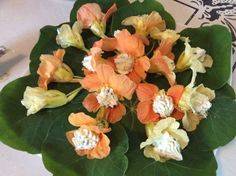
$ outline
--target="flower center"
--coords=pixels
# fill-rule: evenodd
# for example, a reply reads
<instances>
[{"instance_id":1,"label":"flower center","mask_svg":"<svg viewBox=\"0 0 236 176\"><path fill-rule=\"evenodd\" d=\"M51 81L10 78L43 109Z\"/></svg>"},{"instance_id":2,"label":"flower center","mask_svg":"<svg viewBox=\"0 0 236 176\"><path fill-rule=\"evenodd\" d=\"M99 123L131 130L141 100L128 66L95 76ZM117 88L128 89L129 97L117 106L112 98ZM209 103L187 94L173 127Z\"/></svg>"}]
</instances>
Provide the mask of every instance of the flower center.
<instances>
[{"instance_id":1,"label":"flower center","mask_svg":"<svg viewBox=\"0 0 236 176\"><path fill-rule=\"evenodd\" d=\"M159 96L158 94L154 100L153 105L153 110L155 113L159 113L161 117L166 117L170 116L174 109L174 106L173 101L171 97L164 94L159 94Z\"/></svg>"},{"instance_id":2,"label":"flower center","mask_svg":"<svg viewBox=\"0 0 236 176\"><path fill-rule=\"evenodd\" d=\"M112 88L107 87L103 87L100 92L97 96L96 99L97 97L98 103L102 106L104 106L108 108L109 107L113 108L114 106L118 105L118 98L116 94L114 92Z\"/></svg>"},{"instance_id":3,"label":"flower center","mask_svg":"<svg viewBox=\"0 0 236 176\"><path fill-rule=\"evenodd\" d=\"M203 115L201 116L205 117L207 116L207 112L211 107L212 106L211 102L210 102L208 97L200 93L196 94L197 95L193 94L193 97L191 99L192 108L194 113L196 112L198 114Z\"/></svg>"},{"instance_id":4,"label":"flower center","mask_svg":"<svg viewBox=\"0 0 236 176\"><path fill-rule=\"evenodd\" d=\"M92 65L92 61L93 57L91 56L88 56L84 57L84 58L82 62L82 65L90 71L94 72L95 71Z\"/></svg>"},{"instance_id":5,"label":"flower center","mask_svg":"<svg viewBox=\"0 0 236 176\"><path fill-rule=\"evenodd\" d=\"M91 131L87 129L83 129L81 128L79 129L74 131L74 138L73 136L72 141L74 145L76 150L88 150L93 148L96 147L97 143L99 142L99 138L98 135Z\"/></svg>"},{"instance_id":6,"label":"flower center","mask_svg":"<svg viewBox=\"0 0 236 176\"><path fill-rule=\"evenodd\" d=\"M180 146L178 142L171 136L170 136L168 132L165 132L164 134L155 140L153 144L155 152L156 152L162 157L169 159L174 159L178 161L182 160L182 156L180 150Z\"/></svg>"},{"instance_id":7,"label":"flower center","mask_svg":"<svg viewBox=\"0 0 236 176\"><path fill-rule=\"evenodd\" d=\"M133 70L134 63L134 59L127 54L123 53L125 54L120 54L116 57L114 61L115 61L116 66L117 70L118 73L123 74L127 74Z\"/></svg>"}]
</instances>

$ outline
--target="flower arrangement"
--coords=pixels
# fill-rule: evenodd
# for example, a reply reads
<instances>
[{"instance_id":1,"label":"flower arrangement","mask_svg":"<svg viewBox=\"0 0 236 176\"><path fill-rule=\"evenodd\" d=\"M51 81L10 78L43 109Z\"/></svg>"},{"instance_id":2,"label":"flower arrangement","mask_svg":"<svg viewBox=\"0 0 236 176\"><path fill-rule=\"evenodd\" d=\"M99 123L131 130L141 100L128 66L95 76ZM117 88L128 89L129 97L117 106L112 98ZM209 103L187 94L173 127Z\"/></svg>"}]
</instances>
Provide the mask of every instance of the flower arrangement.
<instances>
[{"instance_id":1,"label":"flower arrangement","mask_svg":"<svg viewBox=\"0 0 236 176\"><path fill-rule=\"evenodd\" d=\"M1 141L15 148L33 153L42 153L44 164L54 175L70 176L79 175L110 175L114 176L127 175L170 175L215 175L217 166L213 153L214 149L227 143L235 136L236 112L235 92L227 83L230 72L230 47L231 37L229 31L223 26L211 26L194 29L190 28L178 33L174 30L175 24L173 18L166 12L161 4L154 0L138 2L129 2L125 0L116 0L99 2L84 0L76 2L71 13L71 21L56 27L49 26L42 29L40 39L32 51L30 67L31 75L21 78L9 84L0 93L0 124L2 132L0 136ZM10 110L14 105L15 111Z\"/></svg>"}]
</instances>

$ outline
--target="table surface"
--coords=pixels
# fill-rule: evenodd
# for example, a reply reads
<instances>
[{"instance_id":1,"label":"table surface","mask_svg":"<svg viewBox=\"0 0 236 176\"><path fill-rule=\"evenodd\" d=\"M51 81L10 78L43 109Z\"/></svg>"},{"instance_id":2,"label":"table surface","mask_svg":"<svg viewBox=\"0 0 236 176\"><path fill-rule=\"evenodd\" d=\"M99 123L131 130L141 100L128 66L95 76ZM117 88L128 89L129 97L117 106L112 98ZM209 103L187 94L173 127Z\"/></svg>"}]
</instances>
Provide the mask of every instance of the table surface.
<instances>
[{"instance_id":1,"label":"table surface","mask_svg":"<svg viewBox=\"0 0 236 176\"><path fill-rule=\"evenodd\" d=\"M37 41L39 34L39 29L46 25L56 25L69 20L69 15L74 2L71 0L42 0L38 1L34 0L0 0L0 45L4 45L12 50L10 52L7 56L0 60L0 89L8 82L26 73L29 61L28 57L32 48ZM1 143L0 144L0 157L1 173L5 176L48 176L53 175L44 168L41 158L38 156L15 150ZM197 27L209 20L206 18L200 19L203 9L206 5L200 5L196 7L196 3L190 4L190 2L186 0L179 1L177 0L161 0L166 9L173 15L178 24L183 24L178 26L179 31L185 25ZM236 164L236 139L225 146L218 149L216 154L218 165L218 176L235 176L236 172L235 168ZM209 22L211 23L220 23L218 19ZM197 12L194 11L198 8Z\"/></svg>"}]
</instances>

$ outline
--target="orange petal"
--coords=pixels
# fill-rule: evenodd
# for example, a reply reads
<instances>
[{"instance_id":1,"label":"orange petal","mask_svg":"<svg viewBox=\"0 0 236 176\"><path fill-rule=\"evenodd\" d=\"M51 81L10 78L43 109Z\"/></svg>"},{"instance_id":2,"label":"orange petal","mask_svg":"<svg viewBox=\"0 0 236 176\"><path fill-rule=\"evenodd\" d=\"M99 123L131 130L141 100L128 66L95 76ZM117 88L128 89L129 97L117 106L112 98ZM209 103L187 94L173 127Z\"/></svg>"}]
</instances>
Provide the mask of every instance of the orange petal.
<instances>
[{"instance_id":1,"label":"orange petal","mask_svg":"<svg viewBox=\"0 0 236 176\"><path fill-rule=\"evenodd\" d=\"M113 108L109 108L108 112L109 114L108 113L108 118L107 120L108 122L113 124L121 120L122 118L126 113L126 109L124 105L120 103L118 105Z\"/></svg>"},{"instance_id":2,"label":"orange petal","mask_svg":"<svg viewBox=\"0 0 236 176\"><path fill-rule=\"evenodd\" d=\"M83 88L88 90L89 91L95 91L99 90L102 85L102 84L97 75L98 74L92 73L94 74L89 74L80 81L80 83Z\"/></svg>"},{"instance_id":3,"label":"orange petal","mask_svg":"<svg viewBox=\"0 0 236 176\"><path fill-rule=\"evenodd\" d=\"M109 148L110 141L108 137L104 134L101 133L99 137L100 139L100 140L95 148L93 148L89 153L88 151L87 158L90 159L94 159L94 158L98 159L102 159L109 155L110 151L110 146Z\"/></svg>"},{"instance_id":4,"label":"orange petal","mask_svg":"<svg viewBox=\"0 0 236 176\"><path fill-rule=\"evenodd\" d=\"M131 79L129 80L131 80L137 84L141 82L142 80L142 78L134 71L136 70L132 70L130 73L129 72L127 76Z\"/></svg>"},{"instance_id":5,"label":"orange petal","mask_svg":"<svg viewBox=\"0 0 236 176\"><path fill-rule=\"evenodd\" d=\"M112 51L116 49L117 47L117 40L114 38L105 38L103 39L102 39L94 43L93 47L98 47L105 51Z\"/></svg>"},{"instance_id":6,"label":"orange petal","mask_svg":"<svg viewBox=\"0 0 236 176\"><path fill-rule=\"evenodd\" d=\"M113 74L115 75L111 76L109 81L110 83L111 89L112 87L114 91L120 96L125 97L125 98L130 100L131 99L134 92L136 88L136 84L132 81L125 75L121 75Z\"/></svg>"},{"instance_id":7,"label":"orange petal","mask_svg":"<svg viewBox=\"0 0 236 176\"><path fill-rule=\"evenodd\" d=\"M172 97L173 100L175 105L177 105L180 99L181 98L184 91L184 86L180 85L175 85L171 87L170 87L167 92L167 95Z\"/></svg>"},{"instance_id":8,"label":"orange petal","mask_svg":"<svg viewBox=\"0 0 236 176\"><path fill-rule=\"evenodd\" d=\"M63 59L65 54L65 50L63 49L59 49L53 52L53 54L54 56L61 60L62 63L63 61Z\"/></svg>"},{"instance_id":9,"label":"orange petal","mask_svg":"<svg viewBox=\"0 0 236 176\"><path fill-rule=\"evenodd\" d=\"M88 29L93 23L96 19L99 23L100 22L104 15L101 10L100 6L96 3L87 3L82 6L81 6L77 12L77 19L80 24L82 24L83 28Z\"/></svg>"},{"instance_id":10,"label":"orange petal","mask_svg":"<svg viewBox=\"0 0 236 176\"><path fill-rule=\"evenodd\" d=\"M171 39L168 39L161 41L160 46L159 45L158 49L164 57L165 56L166 56L171 59L174 60L175 57L173 53L172 54L172 50L173 44Z\"/></svg>"},{"instance_id":11,"label":"orange petal","mask_svg":"<svg viewBox=\"0 0 236 176\"><path fill-rule=\"evenodd\" d=\"M149 69L150 67L150 63L148 58L146 57L142 57L138 59L137 59L135 63L134 68L135 72L143 79L147 78L146 77L146 73Z\"/></svg>"},{"instance_id":12,"label":"orange petal","mask_svg":"<svg viewBox=\"0 0 236 176\"><path fill-rule=\"evenodd\" d=\"M73 126L77 126L78 127L84 125L96 125L96 120L93 118L87 115L82 112L78 113L71 113L68 118L68 119L71 125L72 124Z\"/></svg>"},{"instance_id":13,"label":"orange petal","mask_svg":"<svg viewBox=\"0 0 236 176\"><path fill-rule=\"evenodd\" d=\"M70 144L74 145L72 141L72 139L74 136L74 132L73 131L70 131L66 132L66 134L67 139L70 143Z\"/></svg>"},{"instance_id":14,"label":"orange petal","mask_svg":"<svg viewBox=\"0 0 236 176\"><path fill-rule=\"evenodd\" d=\"M159 90L159 88L153 84L146 83L142 83L138 85L136 90L137 96L139 100L139 101L143 102L144 101L153 100L153 99L158 92Z\"/></svg>"},{"instance_id":15,"label":"orange petal","mask_svg":"<svg viewBox=\"0 0 236 176\"><path fill-rule=\"evenodd\" d=\"M173 117L177 120L181 120L183 118L184 114L184 113L176 109L175 108L171 115L171 117Z\"/></svg>"},{"instance_id":16,"label":"orange petal","mask_svg":"<svg viewBox=\"0 0 236 176\"><path fill-rule=\"evenodd\" d=\"M131 35L128 30L124 29L123 30L117 33L115 37L117 39L118 45L117 49L122 53L126 53L132 56L136 57L140 57L144 55L144 45L142 41L139 37L135 35Z\"/></svg>"},{"instance_id":17,"label":"orange petal","mask_svg":"<svg viewBox=\"0 0 236 176\"><path fill-rule=\"evenodd\" d=\"M159 115L154 112L152 106L152 101L146 101L142 102L139 102L137 108L137 116L140 122L144 124L147 124L153 122L157 122L159 119Z\"/></svg>"},{"instance_id":18,"label":"orange petal","mask_svg":"<svg viewBox=\"0 0 236 176\"><path fill-rule=\"evenodd\" d=\"M99 79L102 83L107 84L109 83L109 78L113 76L114 75L115 75L114 69L110 66L105 64L101 64L97 66L96 71L97 75Z\"/></svg>"},{"instance_id":19,"label":"orange petal","mask_svg":"<svg viewBox=\"0 0 236 176\"><path fill-rule=\"evenodd\" d=\"M111 15L117 11L117 7L115 3L108 9L108 10L103 18L104 23L105 22L109 19Z\"/></svg>"},{"instance_id":20,"label":"orange petal","mask_svg":"<svg viewBox=\"0 0 236 176\"><path fill-rule=\"evenodd\" d=\"M100 106L100 105L97 100L96 95L95 93L90 93L92 94L88 94L83 101L83 106L90 112L97 112Z\"/></svg>"}]
</instances>

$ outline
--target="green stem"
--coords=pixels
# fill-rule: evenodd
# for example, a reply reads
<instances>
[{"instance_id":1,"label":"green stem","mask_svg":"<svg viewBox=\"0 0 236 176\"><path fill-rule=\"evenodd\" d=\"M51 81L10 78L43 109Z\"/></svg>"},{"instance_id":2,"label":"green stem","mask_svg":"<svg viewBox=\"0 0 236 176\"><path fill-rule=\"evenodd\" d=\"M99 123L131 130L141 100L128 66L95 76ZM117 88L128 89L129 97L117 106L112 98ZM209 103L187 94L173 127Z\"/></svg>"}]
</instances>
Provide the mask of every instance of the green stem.
<instances>
[{"instance_id":1,"label":"green stem","mask_svg":"<svg viewBox=\"0 0 236 176\"><path fill-rule=\"evenodd\" d=\"M66 95L67 97L68 102L70 102L73 98L74 100L74 97L84 88L80 87L76 89Z\"/></svg>"}]
</instances>

